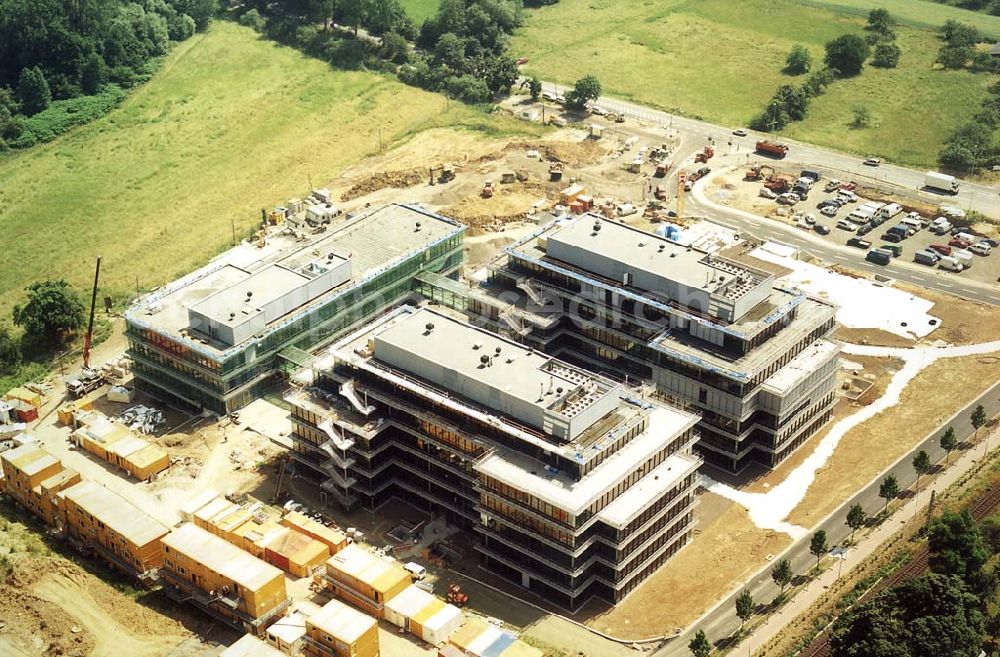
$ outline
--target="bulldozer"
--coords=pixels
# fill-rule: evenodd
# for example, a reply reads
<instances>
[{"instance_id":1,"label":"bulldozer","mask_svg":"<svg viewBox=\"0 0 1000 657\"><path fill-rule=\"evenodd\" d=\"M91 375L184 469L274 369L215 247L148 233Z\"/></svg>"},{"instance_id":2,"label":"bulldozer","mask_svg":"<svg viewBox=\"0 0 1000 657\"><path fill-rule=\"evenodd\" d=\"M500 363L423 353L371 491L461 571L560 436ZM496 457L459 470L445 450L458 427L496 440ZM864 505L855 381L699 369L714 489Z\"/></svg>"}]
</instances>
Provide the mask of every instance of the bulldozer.
<instances>
[{"instance_id":1,"label":"bulldozer","mask_svg":"<svg viewBox=\"0 0 1000 657\"><path fill-rule=\"evenodd\" d=\"M745 179L750 181L767 180L771 179L776 174L772 166L760 164L755 164L748 169L745 175Z\"/></svg>"},{"instance_id":2,"label":"bulldozer","mask_svg":"<svg viewBox=\"0 0 1000 657\"><path fill-rule=\"evenodd\" d=\"M481 197L485 199L491 198L494 194L494 189L493 182L490 180L485 181L485 182L481 192Z\"/></svg>"},{"instance_id":3,"label":"bulldozer","mask_svg":"<svg viewBox=\"0 0 1000 657\"><path fill-rule=\"evenodd\" d=\"M551 182L557 182L561 180L563 175L564 168L562 163L558 162L551 162L549 169L549 176Z\"/></svg>"},{"instance_id":4,"label":"bulldozer","mask_svg":"<svg viewBox=\"0 0 1000 657\"><path fill-rule=\"evenodd\" d=\"M437 183L444 184L455 179L455 174L454 167L450 165L438 165L430 167L429 172L429 185L434 185ZM436 178L435 176L435 172L439 172Z\"/></svg>"}]
</instances>

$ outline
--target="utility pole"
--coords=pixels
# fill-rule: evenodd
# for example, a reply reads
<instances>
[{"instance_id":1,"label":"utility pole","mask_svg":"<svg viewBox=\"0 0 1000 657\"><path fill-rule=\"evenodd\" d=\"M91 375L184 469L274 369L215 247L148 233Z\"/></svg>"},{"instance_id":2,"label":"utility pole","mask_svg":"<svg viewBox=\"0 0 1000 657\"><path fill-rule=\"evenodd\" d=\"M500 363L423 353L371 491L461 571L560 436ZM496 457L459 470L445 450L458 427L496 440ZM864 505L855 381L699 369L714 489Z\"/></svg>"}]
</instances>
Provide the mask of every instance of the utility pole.
<instances>
[{"instance_id":1,"label":"utility pole","mask_svg":"<svg viewBox=\"0 0 1000 657\"><path fill-rule=\"evenodd\" d=\"M236 240L236 233L235 222L234 218L231 218L232 236L232 245L235 247L237 243ZM138 288L138 283L137 286Z\"/></svg>"},{"instance_id":2,"label":"utility pole","mask_svg":"<svg viewBox=\"0 0 1000 657\"><path fill-rule=\"evenodd\" d=\"M87 332L84 339L83 354L83 364L84 368L89 368L89 361L91 345L92 341L96 301L100 269L102 259L99 255L97 258L89 319Z\"/></svg>"}]
</instances>

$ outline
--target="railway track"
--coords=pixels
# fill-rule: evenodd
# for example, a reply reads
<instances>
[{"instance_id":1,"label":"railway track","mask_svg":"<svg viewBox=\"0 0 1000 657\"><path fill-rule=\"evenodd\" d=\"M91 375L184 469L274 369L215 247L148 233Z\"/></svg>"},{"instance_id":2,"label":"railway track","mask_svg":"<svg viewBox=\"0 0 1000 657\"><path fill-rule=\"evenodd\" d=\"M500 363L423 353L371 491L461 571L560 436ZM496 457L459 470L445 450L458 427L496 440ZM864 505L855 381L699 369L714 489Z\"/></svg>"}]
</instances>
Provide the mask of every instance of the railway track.
<instances>
[{"instance_id":1,"label":"railway track","mask_svg":"<svg viewBox=\"0 0 1000 657\"><path fill-rule=\"evenodd\" d=\"M883 578L873 587L859 598L855 604L862 604L887 589L898 586L918 576L928 569L929 561L929 551L926 544L923 544L910 561L887 576ZM983 519L991 513L1000 503L1000 487L996 487L989 490L970 504L968 509L973 518L978 521ZM828 630L824 630L813 639L808 646L798 653L798 657L830 657L832 650L830 644L830 635Z\"/></svg>"}]
</instances>

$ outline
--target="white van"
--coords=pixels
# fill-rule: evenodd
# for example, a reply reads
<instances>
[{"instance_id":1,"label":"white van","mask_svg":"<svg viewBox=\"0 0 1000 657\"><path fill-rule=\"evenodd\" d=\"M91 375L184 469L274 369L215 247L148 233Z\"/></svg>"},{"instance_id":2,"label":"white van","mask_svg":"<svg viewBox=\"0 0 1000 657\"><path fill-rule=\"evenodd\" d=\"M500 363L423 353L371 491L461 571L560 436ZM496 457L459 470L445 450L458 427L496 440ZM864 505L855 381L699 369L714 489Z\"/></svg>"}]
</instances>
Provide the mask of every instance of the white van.
<instances>
[{"instance_id":1,"label":"white van","mask_svg":"<svg viewBox=\"0 0 1000 657\"><path fill-rule=\"evenodd\" d=\"M899 223L906 226L914 231L914 233L921 230L923 228L923 224L920 220L912 218L908 216L902 219Z\"/></svg>"},{"instance_id":2,"label":"white van","mask_svg":"<svg viewBox=\"0 0 1000 657\"><path fill-rule=\"evenodd\" d=\"M858 229L858 225L846 219L841 219L836 223L837 228L850 231L851 232L856 232Z\"/></svg>"},{"instance_id":3,"label":"white van","mask_svg":"<svg viewBox=\"0 0 1000 657\"><path fill-rule=\"evenodd\" d=\"M864 224L869 222L874 215L874 212L868 211L862 208L857 208L848 215L847 219L858 224Z\"/></svg>"},{"instance_id":4,"label":"white van","mask_svg":"<svg viewBox=\"0 0 1000 657\"><path fill-rule=\"evenodd\" d=\"M903 209L902 206L896 203L889 203L891 204L885 205L878 209L878 214L887 220L891 219L902 213Z\"/></svg>"},{"instance_id":5,"label":"white van","mask_svg":"<svg viewBox=\"0 0 1000 657\"><path fill-rule=\"evenodd\" d=\"M959 261L966 269L971 267L973 263L974 257L970 251L961 249L953 249L951 255Z\"/></svg>"},{"instance_id":6,"label":"white van","mask_svg":"<svg viewBox=\"0 0 1000 657\"><path fill-rule=\"evenodd\" d=\"M414 562L409 562L404 565L404 569L409 572L413 581L419 581L424 579L426 575L426 568Z\"/></svg>"},{"instance_id":7,"label":"white van","mask_svg":"<svg viewBox=\"0 0 1000 657\"><path fill-rule=\"evenodd\" d=\"M961 262L957 258L949 256L942 256L938 263L939 267L946 270L957 272L961 272L964 268Z\"/></svg>"}]
</instances>

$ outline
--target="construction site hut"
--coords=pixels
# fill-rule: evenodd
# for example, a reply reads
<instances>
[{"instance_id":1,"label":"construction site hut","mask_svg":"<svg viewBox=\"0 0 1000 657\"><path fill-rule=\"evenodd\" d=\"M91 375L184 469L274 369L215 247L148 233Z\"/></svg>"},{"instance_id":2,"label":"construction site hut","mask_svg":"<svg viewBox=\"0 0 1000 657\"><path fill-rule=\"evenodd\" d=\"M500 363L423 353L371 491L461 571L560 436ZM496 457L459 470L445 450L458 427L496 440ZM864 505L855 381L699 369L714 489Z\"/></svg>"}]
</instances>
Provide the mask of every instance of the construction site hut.
<instances>
[{"instance_id":1,"label":"construction site hut","mask_svg":"<svg viewBox=\"0 0 1000 657\"><path fill-rule=\"evenodd\" d=\"M304 646L306 654L315 657L379 657L378 623L375 619L336 600L331 600L317 612L306 619L307 634Z\"/></svg>"},{"instance_id":2,"label":"construction site hut","mask_svg":"<svg viewBox=\"0 0 1000 657\"><path fill-rule=\"evenodd\" d=\"M246 634L222 652L218 657L286 657L285 654L279 651L251 634Z\"/></svg>"},{"instance_id":3,"label":"construction site hut","mask_svg":"<svg viewBox=\"0 0 1000 657\"><path fill-rule=\"evenodd\" d=\"M384 614L384 605L411 584L411 575L396 560L386 560L355 544L351 544L326 561L326 569L321 582L337 596L378 618L382 618Z\"/></svg>"}]
</instances>

